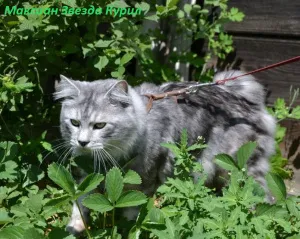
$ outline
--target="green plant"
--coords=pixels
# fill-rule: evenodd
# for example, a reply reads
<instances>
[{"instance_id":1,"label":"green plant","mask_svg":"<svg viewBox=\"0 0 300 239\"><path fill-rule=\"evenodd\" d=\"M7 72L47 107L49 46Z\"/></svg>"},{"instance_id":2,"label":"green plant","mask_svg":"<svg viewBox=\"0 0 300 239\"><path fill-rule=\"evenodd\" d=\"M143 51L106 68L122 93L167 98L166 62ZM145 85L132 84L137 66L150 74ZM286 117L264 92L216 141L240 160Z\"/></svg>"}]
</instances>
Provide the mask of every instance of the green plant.
<instances>
[{"instance_id":1,"label":"green plant","mask_svg":"<svg viewBox=\"0 0 300 239\"><path fill-rule=\"evenodd\" d=\"M285 100L279 97L275 102L273 108L269 107L268 110L269 113L274 116L277 121L276 132L276 137L275 135L276 143L276 152L271 158L271 171L279 175L284 178L290 178L292 175L292 171L283 167L287 166L288 160L282 156L282 153L280 149L279 144L283 141L286 134L286 128L280 125L280 122L286 119L295 119L300 120L300 106L292 107L295 101L299 95L299 88L293 91L291 86L290 91L290 95L291 97L289 106L287 106Z\"/></svg>"},{"instance_id":2,"label":"green plant","mask_svg":"<svg viewBox=\"0 0 300 239\"><path fill-rule=\"evenodd\" d=\"M229 171L228 186L223 189L223 196L217 197L204 185L205 179L200 165L197 165L191 155L187 154L188 148L185 143L186 133L185 131L182 136L182 142L179 148L176 144L167 144L166 146L171 149L176 156L177 170L183 165L181 158L185 154L185 159L189 164L189 173L197 173L202 172L202 176L195 183L192 177L186 177L186 171L182 171L172 179L168 179L166 183L157 190L159 201L157 208L148 209L149 218L144 220L145 226L142 222L140 228L150 232L150 238L265 238L288 238L294 235L299 236L300 214L299 197L287 197L285 185L281 178L273 173L269 173L266 178L270 189L277 201L274 205L264 203L264 192L252 177L247 176L246 162L253 152L256 146L255 142L250 142L242 146L238 151L236 161L231 156L224 154L216 155L216 163L221 167Z\"/></svg>"},{"instance_id":3,"label":"green plant","mask_svg":"<svg viewBox=\"0 0 300 239\"><path fill-rule=\"evenodd\" d=\"M143 15L116 17L109 15L66 15L58 14L0 15L0 161L0 219L2 237L18 238L43 237L55 238L69 235L63 229L69 217L70 208L66 206L58 208L47 204L49 200L60 198L68 202L72 197L52 184L47 174L47 167L53 161L64 160L58 156L65 150L63 142L51 142L60 136L58 130L59 106L53 102L54 81L62 74L81 80L93 80L113 77L126 79L130 84L135 85L145 81L157 83L179 80L179 75L172 66L178 61L185 63L189 62L204 74L203 66L207 58L203 58L184 50L170 55L170 64L161 65L151 49L152 43L166 40L160 29L143 30L145 21L157 22L174 18L177 33L187 31L192 40L200 39L214 41L214 45L208 44L207 54L225 54L231 50L231 42L225 44L219 35L227 36L223 28L224 22L242 20L242 13L227 7L227 0L207 1L204 6L186 4L183 9L179 9L177 0L167 1L165 5L156 6L156 2L125 1L89 1L63 0L19 1L5 0L0 2L0 12L4 13L7 6L24 9L37 8L58 8L60 13L63 8L90 8L90 5L103 8L109 4L115 7L132 7L141 8ZM140 76L134 73L135 62L140 66ZM220 15L214 13L214 20L210 19L212 12L220 6Z\"/></svg>"},{"instance_id":4,"label":"green plant","mask_svg":"<svg viewBox=\"0 0 300 239\"><path fill-rule=\"evenodd\" d=\"M124 176L118 168L113 168L106 174L103 193L96 193L90 194L83 200L83 204L92 210L92 221L85 228L92 228L86 231L88 238L121 238L127 236L131 238L254 238L294 238L300 235L300 198L295 196L287 197L286 189L283 181L278 175L271 173L267 174L266 178L270 190L276 199L276 203L271 205L264 202L265 192L252 177L247 176L247 160L252 154L256 146L255 142L246 143L239 149L236 155L236 160L225 154L217 154L215 163L228 171L228 176L223 178L227 185L222 191L222 196L216 196L215 192L205 186L206 177L201 164L196 162L192 152L206 147L200 138L198 143L188 147L187 140L187 132L183 131L180 144L164 143L162 145L172 150L175 156L175 173L174 178L169 178L157 191L156 195L152 198L147 198L143 193L126 189L127 185L137 185L141 183L141 178L133 171L128 171ZM70 202L95 189L103 182L105 176L95 173L89 174L79 185L75 182L68 170L61 165L53 163L48 168L48 177L64 190L58 190L49 186L43 190L34 187L27 195L20 198L9 210L1 208L1 222L6 224L0 232L0 238L26 238L30 236L37 238L72 238L63 229L67 222L67 213L71 208ZM123 208L142 205L136 222L129 222L119 216L118 208ZM3 188L2 193L7 195L3 200L9 202L18 195L8 191Z\"/></svg>"},{"instance_id":5,"label":"green plant","mask_svg":"<svg viewBox=\"0 0 300 239\"><path fill-rule=\"evenodd\" d=\"M65 230L70 214L70 201L74 200L84 193L93 190L100 182L107 190L101 194L91 194L83 203L92 209L91 230L86 231L94 238L120 238L120 234L137 238L161 236L166 238L181 235L188 237L196 237L200 233L227 236L231 236L235 232L214 232L213 223L217 218L213 203L225 208L224 218L231 213L233 206L227 205L229 200L225 190L224 197L215 197L214 192L204 186L205 176L201 170L201 166L194 161L191 152L206 147L201 144L188 147L184 136L180 145L165 144L168 148L176 150L175 178L169 180L160 188L156 198L145 198L141 192L126 191L126 184L140 183L139 177L131 171L124 175L116 169L112 169L103 183L104 177L98 174L89 174L81 184L76 184L65 167L52 164L48 167L51 161L61 160L55 150L65 149L63 143L56 145L49 142L59 136L58 131L54 126L58 125L58 108L52 100L54 81L61 74L82 80L100 79L112 77L126 79L132 86L145 81L157 83L178 80L180 76L174 69L175 62L188 63L196 68L195 80L211 81L212 73L204 68L205 63L213 54L223 59L232 49L232 38L224 30L224 23L231 21L241 21L244 15L235 8L228 8L226 0L205 0L203 6L187 4L180 8L177 0L168 0L165 5L156 6L155 2L119 1L86 1L64 0L19 1L5 0L0 2L0 12L4 12L6 5L21 8L76 8L104 7L109 4L119 7L139 7L144 13L135 17L130 16L116 17L109 15L44 15L10 16L1 15L0 20L0 161L0 238L50 238L73 238ZM175 35L183 35L193 42L201 38L208 42L205 58L185 50L169 53L168 64L162 65L151 49L152 42L166 41L166 37L159 28L155 29L143 30L143 21L175 21ZM261 218L257 221L252 213L246 211L247 205L234 210L237 214L241 211L242 218L235 220L237 230L244 232L246 223L264 227L265 233L278 233L284 237L299 233L299 210L298 199L290 198L275 207L271 206L270 212L278 212L277 207L288 208L289 215L281 218L287 219L285 224L273 221L267 226L267 219ZM143 204L137 222L129 222L118 216L118 207ZM279 99L276 116L281 117L299 117L298 110L286 109ZM246 177L243 171L236 169L238 173L231 176L259 191L255 183ZM285 161L277 155L275 172L278 172ZM194 182L189 173L201 174L200 181ZM110 191L117 179L124 183L116 187L119 191ZM134 73L135 62L140 66L140 75ZM262 237L251 225L251 234ZM235 185L231 177L228 190ZM245 189L243 185L238 186L239 193ZM102 208L92 206L97 202ZM276 230L269 228L276 224ZM281 175L288 176L284 170ZM262 197L255 196L259 202Z\"/></svg>"},{"instance_id":6,"label":"green plant","mask_svg":"<svg viewBox=\"0 0 300 239\"><path fill-rule=\"evenodd\" d=\"M133 171L128 171L123 178L121 171L117 168L113 168L106 174L105 185L105 194L95 193L87 196L83 201L83 205L95 211L103 214L102 222L104 227L102 231L96 231L102 235L110 233L106 229L107 212L113 212L110 218L112 225L111 233L113 236L116 232L115 217L115 212L116 208L122 208L136 206L146 203L147 199L145 195L139 191L129 190L123 191L125 184L141 184L141 178ZM90 174L78 185L77 185L69 172L62 167L60 167L56 164L51 164L48 169L48 176L66 192L66 193L58 198L50 200L46 205L55 207L64 205L71 201L75 201L79 209L80 208L78 203L76 200L81 196L93 190L104 180L104 176L96 173ZM87 229L86 223L83 218L88 238L91 238L91 235ZM99 238L97 236L93 238Z\"/></svg>"}]
</instances>

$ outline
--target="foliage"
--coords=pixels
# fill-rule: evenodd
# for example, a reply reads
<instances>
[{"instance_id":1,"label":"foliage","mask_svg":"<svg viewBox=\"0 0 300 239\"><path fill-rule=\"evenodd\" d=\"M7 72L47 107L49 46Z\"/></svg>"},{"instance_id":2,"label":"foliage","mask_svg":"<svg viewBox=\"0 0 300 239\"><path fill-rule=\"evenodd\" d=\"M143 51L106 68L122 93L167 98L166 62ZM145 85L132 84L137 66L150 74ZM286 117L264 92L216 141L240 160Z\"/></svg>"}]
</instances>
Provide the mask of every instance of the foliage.
<instances>
[{"instance_id":1,"label":"foliage","mask_svg":"<svg viewBox=\"0 0 300 239\"><path fill-rule=\"evenodd\" d=\"M163 219L164 227L161 228L155 227L145 229L151 232L150 237L167 238L287 238L293 235L299 235L300 212L299 201L300 199L296 197L290 197L286 200L286 188L281 178L273 173L269 173L266 178L270 189L272 193L277 200L276 204L272 205L263 202L265 194L261 187L256 183L252 177L247 177L246 162L256 148L256 144L252 141L239 148L235 161L231 156L224 154L220 154L216 156L216 163L221 167L229 171L226 181L228 186L222 190L222 197L217 197L204 184L205 180L205 176L201 170L200 173L201 177L195 181L192 177L186 178L179 175L172 179L168 179L167 182L158 189L159 202L157 210ZM189 169L194 173L198 173L201 166L196 163L191 155L185 159L193 166ZM174 149L173 152L179 159L188 148L182 145L177 150L173 144ZM187 137L184 132L183 138Z\"/></svg>"},{"instance_id":2,"label":"foliage","mask_svg":"<svg viewBox=\"0 0 300 239\"><path fill-rule=\"evenodd\" d=\"M19 1L5 0L0 2L0 12L4 12L4 6L52 8L73 7L104 7L109 3L131 7L141 7L145 14L136 17L126 16L118 18L108 15L71 15L67 16L55 15L0 16L0 127L1 131L0 140L0 238L36 238L76 238L65 231L70 214L71 202L86 193L93 191L100 183L105 190L103 193L91 193L82 203L92 209L91 230L86 231L88 237L97 238L117 238L128 234L130 238L157 237L167 238L184 237L237 237L244 233L249 237L253 235L260 237L278 235L282 238L299 234L299 199L294 197L283 200L286 195L280 178L272 174L268 178L275 196L280 200L275 206L260 203L255 213L252 205L262 202L262 197L255 194L260 189L253 180L247 177L242 167L247 159L247 153L242 153L235 168L231 168L234 162L230 156L222 155L217 157L217 162L231 171L231 177L222 197L216 197L213 191L204 186L205 176L201 170L201 165L195 162L192 153L205 147L202 143L188 147L186 133L183 137L180 145L162 144L172 150L177 157L175 165L175 178L169 179L158 191L156 198L147 198L142 192L126 189L129 186L141 184L141 178L132 170L125 174L114 168L105 176L96 173L90 174L78 185L64 166L49 163L58 159L64 161L55 150L67 151L62 142L55 147L48 141L59 136L53 125L57 125L58 111L52 100L54 82L61 73L80 80L92 80L112 77L126 80L133 85L146 81L157 83L179 80L180 75L174 69L175 62L188 63L196 68L195 79L206 81L210 74L204 67L206 61L213 55L223 58L232 50L232 37L224 32L224 23L232 21L241 21L244 15L235 8L228 8L226 0L205 0L203 6L186 4L178 8L178 0L168 0L165 5L157 5L153 2L125 1L87 1L63 0ZM187 51L171 52L166 64L161 64L160 60L152 49L152 41L156 44L167 39L158 27L154 29L143 29L146 21L156 22L161 21L174 21L175 33L184 35L193 42L200 39L208 41L205 58ZM137 222L129 222L119 215L119 208L142 205ZM299 119L298 109L291 112L279 99L275 113L281 119L292 116ZM200 179L194 183L189 173L200 174ZM284 160L277 156L276 163L278 172ZM250 152L254 143L250 143L246 148ZM135 74L135 62L140 67ZM275 213L279 213L280 217L274 217Z\"/></svg>"},{"instance_id":3,"label":"foliage","mask_svg":"<svg viewBox=\"0 0 300 239\"><path fill-rule=\"evenodd\" d=\"M292 175L292 171L283 167L287 166L288 160L282 156L282 153L280 149L280 144L283 140L286 134L286 127L280 126L280 122L286 119L293 119L300 120L300 106L292 107L295 101L299 95L299 88L293 91L291 86L290 93L291 97L289 106L286 106L285 100L279 97L275 102L273 108L268 108L269 113L274 116L277 121L275 140L276 138L276 146L275 150L276 150L275 154L271 158L271 171L279 175L284 178L290 178Z\"/></svg>"},{"instance_id":4,"label":"foliage","mask_svg":"<svg viewBox=\"0 0 300 239\"><path fill-rule=\"evenodd\" d=\"M123 78L133 85L146 81L157 83L179 80L179 74L174 69L175 62L189 63L195 67L198 72L206 73L203 66L211 54L222 56L232 50L231 37L225 33L223 27L226 22L242 20L243 14L234 8L228 8L226 0L205 1L204 6L187 4L180 8L177 0L166 1L164 5L158 5L154 2L126 1L90 1L63 0L19 1L5 0L0 2L0 12L4 14L6 6L21 8L77 8L104 7L110 3L115 7L137 7L142 9L143 15L116 17L109 15L64 15L60 14L24 15L7 15L1 14L0 19L0 166L0 217L2 238L38 238L48 234L51 239L69 235L63 230L71 209L65 203L75 198L85 190L89 191L98 183L96 175L90 175L79 189L71 177L60 178L54 173L54 169L65 176L67 172L63 167L50 166L47 175L47 166L53 161L64 161L67 150L63 142L49 143L60 136L57 127L59 106L53 102L54 81L58 79L60 74L80 80L91 80L109 78ZM162 33L158 22L171 20L179 24L172 24L178 34L185 32L192 42L198 39L209 41L206 59L185 50L181 52L171 52L167 64L161 64L160 60L152 49L152 45L168 39ZM132 183L137 179L133 176L124 179L124 184ZM49 181L50 176L64 190L59 190ZM155 29L147 29L144 24L155 23ZM63 206L55 209L51 204L60 204ZM129 198L135 194L129 194L121 200ZM139 69L135 70L137 64Z\"/></svg>"},{"instance_id":5,"label":"foliage","mask_svg":"<svg viewBox=\"0 0 300 239\"><path fill-rule=\"evenodd\" d=\"M235 159L225 154L216 155L215 163L229 172L227 176L223 178L227 185L222 191L222 196L216 196L215 191L205 186L206 176L200 163L195 161L194 153L206 147L202 142L189 146L187 144L187 132L183 131L180 144L164 143L163 145L174 152L176 163L175 178L168 178L164 185L159 187L156 194L153 198L149 198L141 192L125 189L130 185L140 185L141 179L136 172L130 170L125 175L117 168L112 168L105 176L95 173L90 174L78 185L66 168L53 162L48 168L48 177L64 190L58 190L48 186L46 190L41 191L29 192L28 197L22 197L8 211L1 209L1 222L6 225L0 232L0 238L26 238L30 235L34 238L75 238L66 233L63 229L65 225L65 210L71 201L75 200L86 193L90 194L83 199L83 204L92 210L93 214L92 221L86 224L86 235L90 238L120 238L124 237L135 238L257 238L295 238L300 235L300 198L293 196L287 197L286 189L283 180L276 174L268 173L266 177L269 188L276 200L274 204L264 202L265 192L257 182L251 177L247 176L247 160L253 153L256 147L256 142L250 142L243 145L238 151ZM142 205L136 221L127 221L118 214L117 208L124 208ZM105 189L102 193L88 193L102 183ZM9 201L11 197L4 199Z\"/></svg>"}]
</instances>

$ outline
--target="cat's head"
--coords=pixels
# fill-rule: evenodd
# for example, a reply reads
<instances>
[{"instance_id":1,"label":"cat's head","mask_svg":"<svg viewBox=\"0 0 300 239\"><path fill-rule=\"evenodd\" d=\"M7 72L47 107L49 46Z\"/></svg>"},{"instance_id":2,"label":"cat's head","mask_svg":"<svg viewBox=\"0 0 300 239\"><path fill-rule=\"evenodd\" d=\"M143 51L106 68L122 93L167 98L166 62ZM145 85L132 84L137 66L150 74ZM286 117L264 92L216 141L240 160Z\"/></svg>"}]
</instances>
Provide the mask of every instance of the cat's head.
<instances>
[{"instance_id":1,"label":"cat's head","mask_svg":"<svg viewBox=\"0 0 300 239\"><path fill-rule=\"evenodd\" d=\"M53 98L62 100L62 106L60 118L60 128L64 140L68 142L71 147L73 154L78 155L88 153L100 156L104 158L109 154L115 157L126 154L128 150L136 139L139 125L136 119L135 109L130 92L130 87L127 82L113 79L105 80L99 80L92 82L77 81L61 76L61 80L56 86L56 91Z\"/></svg>"}]
</instances>

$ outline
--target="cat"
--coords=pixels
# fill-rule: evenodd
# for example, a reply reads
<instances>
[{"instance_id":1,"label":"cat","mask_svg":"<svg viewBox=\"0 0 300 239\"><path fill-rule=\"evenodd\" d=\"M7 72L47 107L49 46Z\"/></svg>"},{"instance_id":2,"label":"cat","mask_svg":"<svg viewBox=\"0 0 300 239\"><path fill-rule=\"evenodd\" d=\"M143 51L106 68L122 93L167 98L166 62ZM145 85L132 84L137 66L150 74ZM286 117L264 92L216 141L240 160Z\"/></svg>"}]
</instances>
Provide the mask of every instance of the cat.
<instances>
[{"instance_id":1,"label":"cat","mask_svg":"<svg viewBox=\"0 0 300 239\"><path fill-rule=\"evenodd\" d=\"M276 124L274 118L265 110L265 92L262 85L257 82L254 77L248 75L222 85L203 87L196 92L178 97L177 102L170 98L154 101L152 107L148 113L146 106L149 99L145 94L155 94L184 88L196 83L191 82L177 82L165 83L159 86L149 83L144 83L136 87L129 86L126 81L113 79L101 80L90 82L72 80L62 75L60 82L56 85L55 100L62 100L62 106L60 118L60 126L62 137L69 143L74 155L88 154L101 156L102 167L111 160L117 165L129 159L134 159L129 164L128 168L137 171L142 178L142 184L138 189L151 196L155 191L173 172L173 155L169 150L161 146L161 142L178 142L183 129L187 129L190 144L195 143L198 136L203 136L206 141L207 147L198 158L208 176L207 185L213 187L218 187L220 175L225 172L213 164L214 156L220 153L234 154L241 145L249 141L256 141L258 145L248 162L248 174L253 176L269 194L264 176L269 171L269 158L273 154L275 145L274 138ZM76 205L74 205L71 219L68 225L68 230L74 234L83 230L84 226ZM244 73L239 71L220 72L214 77L214 81L222 80L229 77L234 77ZM87 210L82 206L86 214Z\"/></svg>"}]
</instances>

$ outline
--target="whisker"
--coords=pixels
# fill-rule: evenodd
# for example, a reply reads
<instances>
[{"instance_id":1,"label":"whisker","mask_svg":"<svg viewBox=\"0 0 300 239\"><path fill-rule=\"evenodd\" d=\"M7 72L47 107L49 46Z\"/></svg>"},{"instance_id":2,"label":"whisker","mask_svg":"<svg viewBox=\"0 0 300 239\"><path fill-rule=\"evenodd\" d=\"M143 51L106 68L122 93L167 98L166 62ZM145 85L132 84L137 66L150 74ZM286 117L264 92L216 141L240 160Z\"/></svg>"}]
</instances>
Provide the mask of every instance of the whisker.
<instances>
[{"instance_id":1,"label":"whisker","mask_svg":"<svg viewBox=\"0 0 300 239\"><path fill-rule=\"evenodd\" d=\"M101 162L103 162L104 169L105 171L105 175L107 172L107 167L106 169L105 159L104 159L102 151L98 151L99 154L101 158Z\"/></svg>"},{"instance_id":2,"label":"whisker","mask_svg":"<svg viewBox=\"0 0 300 239\"><path fill-rule=\"evenodd\" d=\"M68 150L66 154L65 154L63 158L59 164L57 172L57 174L59 169L63 164L65 159L70 153L71 151L72 153L73 148L72 147L68 149L67 150ZM66 151L66 150L64 151L65 153Z\"/></svg>"},{"instance_id":3,"label":"whisker","mask_svg":"<svg viewBox=\"0 0 300 239\"><path fill-rule=\"evenodd\" d=\"M47 155L43 157L41 163L40 161L39 168L41 165L44 161L51 153L56 154L54 153L59 153L57 151L64 148L64 147L68 147L70 145L66 142L61 142L63 143L60 143L52 148L53 150L48 153L47 154Z\"/></svg>"},{"instance_id":4,"label":"whisker","mask_svg":"<svg viewBox=\"0 0 300 239\"><path fill-rule=\"evenodd\" d=\"M99 154L96 154L96 159L99 166L99 171L97 172L101 173L101 164L100 159L98 155ZM97 150L95 151L97 152Z\"/></svg>"},{"instance_id":5,"label":"whisker","mask_svg":"<svg viewBox=\"0 0 300 239\"><path fill-rule=\"evenodd\" d=\"M101 172L101 160L97 149L95 150L96 164L96 172L97 170L100 174ZM98 170L97 163L99 166L99 172Z\"/></svg>"},{"instance_id":6,"label":"whisker","mask_svg":"<svg viewBox=\"0 0 300 239\"><path fill-rule=\"evenodd\" d=\"M127 159L129 158L128 153L124 151L124 150L119 147L116 146L112 144L106 143L105 146L112 147L117 149L122 152Z\"/></svg>"},{"instance_id":7,"label":"whisker","mask_svg":"<svg viewBox=\"0 0 300 239\"><path fill-rule=\"evenodd\" d=\"M122 168L113 156L110 154L104 149L103 148L103 152L106 153L106 154L111 162L112 162L113 166L114 166L118 167L124 174L124 172Z\"/></svg>"}]
</instances>

